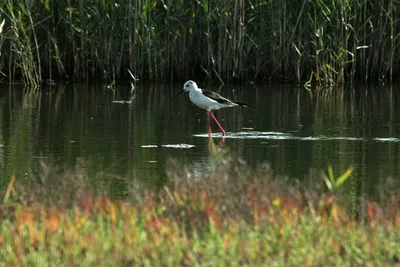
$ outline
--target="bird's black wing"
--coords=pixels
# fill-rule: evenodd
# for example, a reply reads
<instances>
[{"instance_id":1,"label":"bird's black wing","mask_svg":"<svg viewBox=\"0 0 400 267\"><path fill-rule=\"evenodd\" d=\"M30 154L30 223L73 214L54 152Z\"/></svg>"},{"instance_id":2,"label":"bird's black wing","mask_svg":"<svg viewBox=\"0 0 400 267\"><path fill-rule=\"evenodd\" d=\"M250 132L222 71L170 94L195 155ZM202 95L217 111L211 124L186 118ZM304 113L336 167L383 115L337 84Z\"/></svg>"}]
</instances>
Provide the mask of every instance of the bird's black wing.
<instances>
[{"instance_id":1,"label":"bird's black wing","mask_svg":"<svg viewBox=\"0 0 400 267\"><path fill-rule=\"evenodd\" d=\"M219 94L212 91L201 89L203 94L204 95L220 103L224 103L228 104L233 102L230 100L219 95Z\"/></svg>"},{"instance_id":2,"label":"bird's black wing","mask_svg":"<svg viewBox=\"0 0 400 267\"><path fill-rule=\"evenodd\" d=\"M208 97L220 103L225 104L236 104L243 107L251 107L248 105L243 103L237 102L232 101L219 95L219 94L212 91L201 89L203 94Z\"/></svg>"}]
</instances>

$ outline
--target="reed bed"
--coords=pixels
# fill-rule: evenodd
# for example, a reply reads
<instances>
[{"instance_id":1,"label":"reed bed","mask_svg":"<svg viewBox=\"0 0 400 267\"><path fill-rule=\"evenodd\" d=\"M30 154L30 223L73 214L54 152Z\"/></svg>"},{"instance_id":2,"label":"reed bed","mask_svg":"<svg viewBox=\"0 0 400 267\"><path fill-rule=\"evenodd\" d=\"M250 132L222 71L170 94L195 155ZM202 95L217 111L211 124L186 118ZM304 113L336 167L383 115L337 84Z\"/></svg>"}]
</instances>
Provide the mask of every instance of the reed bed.
<instances>
[{"instance_id":1,"label":"reed bed","mask_svg":"<svg viewBox=\"0 0 400 267\"><path fill-rule=\"evenodd\" d=\"M153 266L286 265L328 266L371 265L387 266L397 264L400 258L400 231L399 200L395 193L379 204L371 200L363 200L364 204L361 209L363 216L354 216L343 204L343 194L338 191L332 194L323 190L305 190L295 183L281 178L274 178L268 165L263 165L253 171L244 163L222 160L218 168L195 178L190 175L190 171L178 163L171 164L168 169L169 185L157 191L147 189L133 181L128 187L130 192L124 200L115 199L91 187L89 180L81 168L67 172L43 164L39 170L20 181L14 175L4 193L5 197L0 209L2 219L0 226L0 261L6 265L31 266L58 265L81 266L107 266L146 265ZM50 183L58 178L62 178L60 183ZM27 187L27 180L33 182Z\"/></svg>"},{"instance_id":2,"label":"reed bed","mask_svg":"<svg viewBox=\"0 0 400 267\"><path fill-rule=\"evenodd\" d=\"M144 0L99 1L65 0L56 1L42 0L20 1L0 0L0 76L3 81L14 82L22 80L27 84L36 85L49 80L59 80L90 81L94 79L106 81L130 78L128 68L135 77L143 80L160 81L185 80L189 77L240 81L275 80L313 84L333 85L355 80L370 81L391 81L400 73L399 36L400 1L396 0L370 1L361 0L331 1L322 0L254 1L235 0L209 1L204 0L192 1L176 0L172 1Z\"/></svg>"}]
</instances>

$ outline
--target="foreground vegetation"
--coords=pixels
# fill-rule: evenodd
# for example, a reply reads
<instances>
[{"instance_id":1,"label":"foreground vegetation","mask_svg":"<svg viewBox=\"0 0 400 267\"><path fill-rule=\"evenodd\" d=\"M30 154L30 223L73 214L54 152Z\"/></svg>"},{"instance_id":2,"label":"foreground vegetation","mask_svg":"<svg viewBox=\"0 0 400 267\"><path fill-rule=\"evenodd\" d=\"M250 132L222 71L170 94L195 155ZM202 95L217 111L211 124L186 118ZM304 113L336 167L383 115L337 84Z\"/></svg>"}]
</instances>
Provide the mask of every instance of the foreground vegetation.
<instances>
[{"instance_id":1,"label":"foreground vegetation","mask_svg":"<svg viewBox=\"0 0 400 267\"><path fill-rule=\"evenodd\" d=\"M0 229L0 261L7 265L42 266L48 264L54 265L105 266L109 265L190 266L199 265L216 266L220 265L239 266L248 265L257 266L266 265L271 266L287 264L305 266L392 265L400 261L400 220L398 201L394 194L381 204L363 199L359 214L354 214L345 208L340 190L333 194L309 189L305 190L285 179L274 179L268 166L262 166L256 171L249 171L248 167L240 163L223 163L219 169L195 178L191 177L189 172L177 164L169 168L170 185L157 192L142 189L137 182L131 184L127 198L123 202L98 193L88 185L83 170L64 173L58 173L48 169L35 178L46 176L47 180L54 175L62 176L62 182L58 185L30 184L29 189L13 177L5 193L4 203L1 208L2 218Z\"/></svg>"},{"instance_id":2,"label":"foreground vegetation","mask_svg":"<svg viewBox=\"0 0 400 267\"><path fill-rule=\"evenodd\" d=\"M261 0L211 1L207 0L191 1L126 0L120 1L78 1L72 0L51 1L45 0L19 1L0 0L0 75L3 81L13 82L22 77L25 83L37 85L48 79L90 80L95 77L110 80L129 78L128 68L136 78L169 81L175 79L184 80L198 76L232 80L278 79L293 82L315 81L325 85L331 85L357 79L369 81L376 80L392 80L400 72L399 19L399 1L392 0L376 1L353 0L341 1L310 0L268 1Z\"/></svg>"}]
</instances>

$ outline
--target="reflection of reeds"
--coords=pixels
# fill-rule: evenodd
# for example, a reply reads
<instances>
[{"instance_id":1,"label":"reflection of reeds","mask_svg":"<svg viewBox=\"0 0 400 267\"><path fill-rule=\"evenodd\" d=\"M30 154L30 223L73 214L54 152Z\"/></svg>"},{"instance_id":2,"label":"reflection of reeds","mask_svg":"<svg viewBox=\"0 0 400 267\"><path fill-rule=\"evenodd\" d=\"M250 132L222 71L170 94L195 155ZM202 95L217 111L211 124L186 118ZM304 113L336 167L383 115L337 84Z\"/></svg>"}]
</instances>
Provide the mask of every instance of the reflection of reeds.
<instances>
[{"instance_id":1,"label":"reflection of reeds","mask_svg":"<svg viewBox=\"0 0 400 267\"><path fill-rule=\"evenodd\" d=\"M0 23L5 22L0 38L0 70L11 82L21 76L25 83L36 85L43 80L69 78L83 80L98 77L109 80L129 77L128 68L137 78L168 81L175 79L186 79L191 76L211 76L222 80L267 78L301 81L313 79L322 84L329 85L350 81L356 78L368 80L375 79L391 80L399 70L399 28L396 23L399 19L399 4L394 0L376 1L294 1L242 1L186 1L124 0L117 3L110 1L23 1L17 4L12 1L0 0Z\"/></svg>"}]
</instances>

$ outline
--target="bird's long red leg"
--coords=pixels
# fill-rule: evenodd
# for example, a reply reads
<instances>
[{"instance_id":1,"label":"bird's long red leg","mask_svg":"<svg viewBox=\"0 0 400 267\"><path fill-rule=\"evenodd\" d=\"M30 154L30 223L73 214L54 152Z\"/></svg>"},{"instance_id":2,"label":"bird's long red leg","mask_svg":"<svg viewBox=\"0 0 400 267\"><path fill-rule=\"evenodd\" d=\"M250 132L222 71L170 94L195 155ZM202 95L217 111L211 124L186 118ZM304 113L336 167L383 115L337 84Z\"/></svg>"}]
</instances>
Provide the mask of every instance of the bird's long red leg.
<instances>
[{"instance_id":1,"label":"bird's long red leg","mask_svg":"<svg viewBox=\"0 0 400 267\"><path fill-rule=\"evenodd\" d=\"M213 114L214 113L210 112L209 113L212 117L220 129L222 133L223 136L227 136L226 135L225 131L216 118Z\"/></svg>"},{"instance_id":2,"label":"bird's long red leg","mask_svg":"<svg viewBox=\"0 0 400 267\"><path fill-rule=\"evenodd\" d=\"M211 149L212 135L210 121L210 112L206 112L208 113L208 147L211 154Z\"/></svg>"},{"instance_id":3,"label":"bird's long red leg","mask_svg":"<svg viewBox=\"0 0 400 267\"><path fill-rule=\"evenodd\" d=\"M210 138L212 133L211 131L210 118L210 113L212 112L208 112L208 134Z\"/></svg>"}]
</instances>

